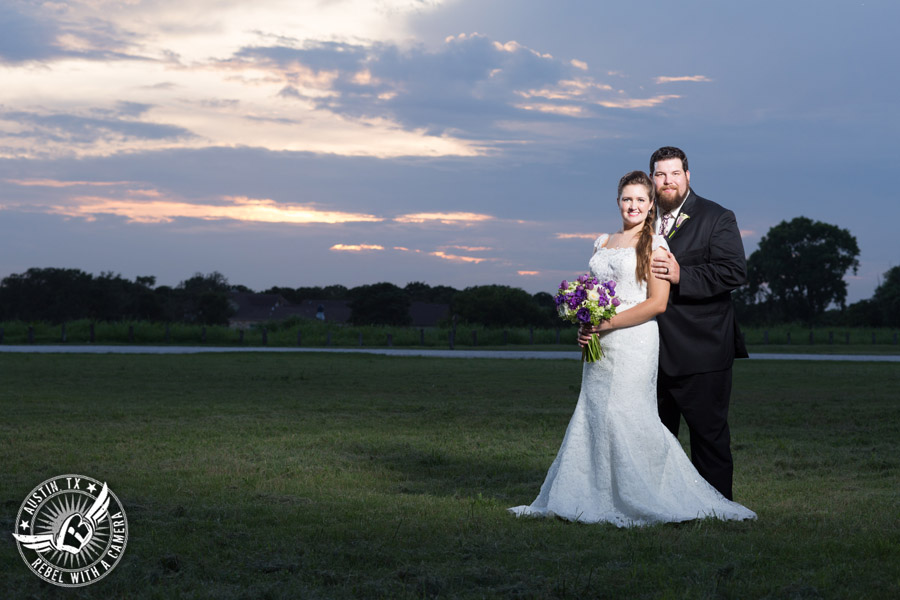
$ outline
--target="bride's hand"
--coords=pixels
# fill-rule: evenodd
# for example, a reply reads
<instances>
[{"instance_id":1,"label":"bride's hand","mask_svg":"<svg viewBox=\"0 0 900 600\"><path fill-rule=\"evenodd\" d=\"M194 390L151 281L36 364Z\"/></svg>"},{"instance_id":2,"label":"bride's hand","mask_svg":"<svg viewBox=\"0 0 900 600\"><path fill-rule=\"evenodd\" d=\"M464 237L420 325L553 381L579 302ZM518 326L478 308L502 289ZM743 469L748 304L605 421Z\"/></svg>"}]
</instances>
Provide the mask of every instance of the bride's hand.
<instances>
[{"instance_id":1,"label":"bride's hand","mask_svg":"<svg viewBox=\"0 0 900 600\"><path fill-rule=\"evenodd\" d=\"M578 338L578 345L582 347L586 346L590 341L591 335L600 332L600 328L591 326L583 325L579 327Z\"/></svg>"}]
</instances>

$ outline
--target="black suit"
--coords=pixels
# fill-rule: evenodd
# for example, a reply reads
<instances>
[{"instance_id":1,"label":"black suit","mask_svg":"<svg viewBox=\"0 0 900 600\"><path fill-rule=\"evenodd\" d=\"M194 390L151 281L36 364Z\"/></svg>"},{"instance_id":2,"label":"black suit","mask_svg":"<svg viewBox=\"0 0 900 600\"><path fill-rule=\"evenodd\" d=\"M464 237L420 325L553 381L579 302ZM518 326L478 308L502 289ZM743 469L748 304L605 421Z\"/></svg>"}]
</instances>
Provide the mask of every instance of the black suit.
<instances>
[{"instance_id":1,"label":"black suit","mask_svg":"<svg viewBox=\"0 0 900 600\"><path fill-rule=\"evenodd\" d=\"M717 204L698 196L691 189L680 213L679 226L671 228L667 241L680 266L680 284L672 286L667 311L657 317L660 334L660 357L658 387L659 414L664 424L677 436L682 414L691 432L691 458L701 475L728 498L732 497L732 463L727 415L731 388L731 370L734 358L746 357L747 353L735 317L730 293L746 281L746 261L742 242L734 214Z\"/></svg>"}]
</instances>

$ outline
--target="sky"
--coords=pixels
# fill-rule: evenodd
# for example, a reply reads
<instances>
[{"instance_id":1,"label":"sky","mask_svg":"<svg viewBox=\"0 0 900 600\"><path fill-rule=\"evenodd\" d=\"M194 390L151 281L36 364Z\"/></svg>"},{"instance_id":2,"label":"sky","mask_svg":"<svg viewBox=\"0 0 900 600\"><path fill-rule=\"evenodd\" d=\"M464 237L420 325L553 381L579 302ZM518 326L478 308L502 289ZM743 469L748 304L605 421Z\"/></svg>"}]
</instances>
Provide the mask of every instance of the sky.
<instances>
[{"instance_id":1,"label":"sky","mask_svg":"<svg viewBox=\"0 0 900 600\"><path fill-rule=\"evenodd\" d=\"M163 286L213 272L260 292L266 288L416 282L456 287L497 284L553 293L560 280L585 272L595 236L621 227L615 201L617 180L629 170L647 170L650 153L664 144L681 147L688 155L693 190L735 211L748 257L771 227L800 215L848 229L860 245L860 271L847 275L849 303L871 297L885 272L900 262L900 204L892 191L898 172L900 65L900 3L893 0L611 1L597 0L109 0L58 1L6 0L0 6L0 278L35 267L71 268L132 278L151 275Z\"/></svg>"}]
</instances>

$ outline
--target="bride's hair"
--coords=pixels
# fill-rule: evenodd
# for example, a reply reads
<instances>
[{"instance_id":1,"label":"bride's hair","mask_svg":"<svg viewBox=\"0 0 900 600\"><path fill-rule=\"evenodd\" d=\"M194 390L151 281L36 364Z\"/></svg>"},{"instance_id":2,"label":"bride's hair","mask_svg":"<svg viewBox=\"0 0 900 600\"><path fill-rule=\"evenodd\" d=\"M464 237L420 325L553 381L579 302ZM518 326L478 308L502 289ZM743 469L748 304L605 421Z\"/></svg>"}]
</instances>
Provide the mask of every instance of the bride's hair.
<instances>
[{"instance_id":1,"label":"bride's hair","mask_svg":"<svg viewBox=\"0 0 900 600\"><path fill-rule=\"evenodd\" d=\"M618 184L617 199L621 198L623 187L630 185L643 185L646 189L652 205L643 224L636 247L637 262L636 273L636 281L648 282L650 275L650 266L652 251L652 239L657 209L655 185L648 175L642 171L632 171L621 178Z\"/></svg>"}]
</instances>

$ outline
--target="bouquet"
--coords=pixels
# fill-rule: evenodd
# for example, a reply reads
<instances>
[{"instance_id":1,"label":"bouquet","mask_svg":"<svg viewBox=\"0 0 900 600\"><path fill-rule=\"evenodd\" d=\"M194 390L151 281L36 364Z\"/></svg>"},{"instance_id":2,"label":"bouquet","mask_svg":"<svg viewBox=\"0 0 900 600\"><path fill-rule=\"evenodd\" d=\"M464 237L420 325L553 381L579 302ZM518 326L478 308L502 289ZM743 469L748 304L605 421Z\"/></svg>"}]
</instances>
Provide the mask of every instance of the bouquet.
<instances>
[{"instance_id":1,"label":"bouquet","mask_svg":"<svg viewBox=\"0 0 900 600\"><path fill-rule=\"evenodd\" d=\"M602 321L611 319L616 313L621 301L615 296L616 281L599 282L596 277L586 274L579 276L573 283L563 280L555 297L557 311L560 317L572 323L596 326ZM592 333L590 343L582 348L582 362L594 362L600 359L603 355L598 336Z\"/></svg>"}]
</instances>

